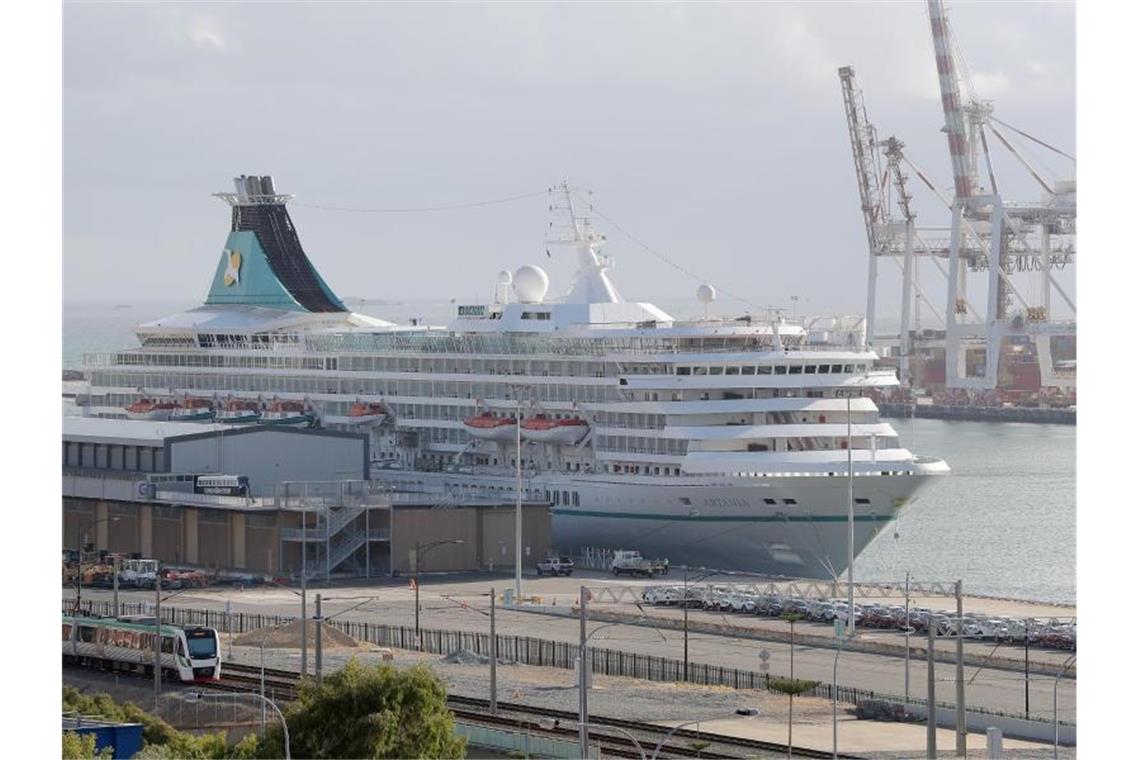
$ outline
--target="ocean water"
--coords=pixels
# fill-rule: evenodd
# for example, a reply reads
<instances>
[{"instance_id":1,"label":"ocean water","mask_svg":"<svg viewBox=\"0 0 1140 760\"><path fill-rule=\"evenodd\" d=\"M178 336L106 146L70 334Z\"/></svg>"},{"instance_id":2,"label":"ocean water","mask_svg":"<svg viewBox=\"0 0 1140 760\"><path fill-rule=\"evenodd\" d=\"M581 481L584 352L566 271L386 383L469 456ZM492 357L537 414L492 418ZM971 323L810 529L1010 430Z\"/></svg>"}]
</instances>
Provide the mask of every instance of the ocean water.
<instances>
[{"instance_id":1,"label":"ocean water","mask_svg":"<svg viewBox=\"0 0 1140 760\"><path fill-rule=\"evenodd\" d=\"M963 581L966 593L1072 604L1076 602L1076 426L891 419L906 447L917 453L941 457L948 462L953 472L924 493L856 559L856 580L900 580L906 572L921 581ZM83 354L104 352L138 345L133 330L137 324L173 314L195 305L188 302L143 302L131 304L67 303L64 308L62 346L64 368L81 368ZM403 324L412 318L436 324L445 322L454 305L447 301L391 302L373 300L348 303L351 309ZM684 305L662 303L661 307L686 317Z\"/></svg>"}]
</instances>

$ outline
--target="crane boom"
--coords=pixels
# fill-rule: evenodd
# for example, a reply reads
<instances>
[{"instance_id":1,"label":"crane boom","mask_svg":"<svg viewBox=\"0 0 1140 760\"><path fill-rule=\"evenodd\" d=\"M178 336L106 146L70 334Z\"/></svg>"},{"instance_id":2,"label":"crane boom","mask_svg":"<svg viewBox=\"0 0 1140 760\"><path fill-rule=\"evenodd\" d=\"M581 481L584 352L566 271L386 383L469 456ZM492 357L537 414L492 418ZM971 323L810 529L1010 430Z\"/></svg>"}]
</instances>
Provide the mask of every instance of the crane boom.
<instances>
[{"instance_id":1,"label":"crane boom","mask_svg":"<svg viewBox=\"0 0 1140 760\"><path fill-rule=\"evenodd\" d=\"M854 160L857 184L871 255L880 249L880 236L878 231L886 216L887 212L878 180L880 175L875 130L868 120L862 96L854 81L855 75L853 67L847 66L839 69L839 74Z\"/></svg>"},{"instance_id":2,"label":"crane boom","mask_svg":"<svg viewBox=\"0 0 1140 760\"><path fill-rule=\"evenodd\" d=\"M942 0L928 0L928 6L945 121L945 130L947 135L955 184L955 197L966 198L972 196L975 185L974 169L971 162L964 115L959 90L959 82L951 49L948 23Z\"/></svg>"}]
</instances>

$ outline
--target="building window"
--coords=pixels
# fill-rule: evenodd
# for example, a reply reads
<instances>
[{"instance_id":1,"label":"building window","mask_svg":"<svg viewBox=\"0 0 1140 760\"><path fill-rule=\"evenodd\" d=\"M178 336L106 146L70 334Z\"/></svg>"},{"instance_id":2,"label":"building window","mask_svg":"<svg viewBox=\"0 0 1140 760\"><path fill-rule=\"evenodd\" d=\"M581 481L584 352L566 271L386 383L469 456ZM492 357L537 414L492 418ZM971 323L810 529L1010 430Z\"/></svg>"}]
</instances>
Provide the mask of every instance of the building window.
<instances>
[{"instance_id":1,"label":"building window","mask_svg":"<svg viewBox=\"0 0 1140 760\"><path fill-rule=\"evenodd\" d=\"M776 499L772 498L764 498L763 500L766 505L776 505L777 503Z\"/></svg>"},{"instance_id":2,"label":"building window","mask_svg":"<svg viewBox=\"0 0 1140 760\"><path fill-rule=\"evenodd\" d=\"M580 501L579 492L576 491L572 493L572 501L574 507L580 506Z\"/></svg>"},{"instance_id":3,"label":"building window","mask_svg":"<svg viewBox=\"0 0 1140 760\"><path fill-rule=\"evenodd\" d=\"M870 504L870 500L867 498L855 498L854 500L856 504L864 504L862 505Z\"/></svg>"},{"instance_id":4,"label":"building window","mask_svg":"<svg viewBox=\"0 0 1140 760\"><path fill-rule=\"evenodd\" d=\"M793 498L784 498L783 503L787 505L793 505L797 504L797 501Z\"/></svg>"}]
</instances>

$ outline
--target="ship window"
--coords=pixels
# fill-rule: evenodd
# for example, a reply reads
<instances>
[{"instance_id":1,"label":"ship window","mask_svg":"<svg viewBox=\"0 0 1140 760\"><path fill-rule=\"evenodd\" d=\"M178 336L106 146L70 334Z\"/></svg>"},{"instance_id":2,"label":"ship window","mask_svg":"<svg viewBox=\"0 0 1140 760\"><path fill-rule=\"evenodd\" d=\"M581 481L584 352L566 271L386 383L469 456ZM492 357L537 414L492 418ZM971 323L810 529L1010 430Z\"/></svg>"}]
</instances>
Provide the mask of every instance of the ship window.
<instances>
[{"instance_id":1,"label":"ship window","mask_svg":"<svg viewBox=\"0 0 1140 760\"><path fill-rule=\"evenodd\" d=\"M772 367L768 365L762 365L757 368L757 374L762 375L772 375Z\"/></svg>"},{"instance_id":2,"label":"ship window","mask_svg":"<svg viewBox=\"0 0 1140 760\"><path fill-rule=\"evenodd\" d=\"M698 366L693 368L693 374L699 376L708 375L708 368L703 366Z\"/></svg>"},{"instance_id":3,"label":"ship window","mask_svg":"<svg viewBox=\"0 0 1140 760\"><path fill-rule=\"evenodd\" d=\"M849 364L845 365L844 364L843 372L846 373L852 373L854 370L854 365Z\"/></svg>"},{"instance_id":4,"label":"ship window","mask_svg":"<svg viewBox=\"0 0 1140 760\"><path fill-rule=\"evenodd\" d=\"M775 375L783 375L787 374L787 366L775 366Z\"/></svg>"},{"instance_id":5,"label":"ship window","mask_svg":"<svg viewBox=\"0 0 1140 760\"><path fill-rule=\"evenodd\" d=\"M793 498L784 498L783 503L787 505L793 505L797 504L796 500Z\"/></svg>"},{"instance_id":6,"label":"ship window","mask_svg":"<svg viewBox=\"0 0 1140 760\"><path fill-rule=\"evenodd\" d=\"M854 500L856 504L870 504L870 500L867 498L855 498L855 500Z\"/></svg>"},{"instance_id":7,"label":"ship window","mask_svg":"<svg viewBox=\"0 0 1140 760\"><path fill-rule=\"evenodd\" d=\"M714 376L721 375L725 372L723 367L714 366L709 369L709 374Z\"/></svg>"},{"instance_id":8,"label":"ship window","mask_svg":"<svg viewBox=\"0 0 1140 760\"><path fill-rule=\"evenodd\" d=\"M767 505L776 505L777 503L776 499L772 498L764 498L763 502Z\"/></svg>"},{"instance_id":9,"label":"ship window","mask_svg":"<svg viewBox=\"0 0 1140 760\"><path fill-rule=\"evenodd\" d=\"M804 369L805 374L816 374L816 365L806 365Z\"/></svg>"},{"instance_id":10,"label":"ship window","mask_svg":"<svg viewBox=\"0 0 1140 760\"><path fill-rule=\"evenodd\" d=\"M734 366L730 366L725 368L725 375L740 375L740 367Z\"/></svg>"},{"instance_id":11,"label":"ship window","mask_svg":"<svg viewBox=\"0 0 1140 760\"><path fill-rule=\"evenodd\" d=\"M740 368L741 375L754 375L756 372L756 368L750 365L748 366L744 366Z\"/></svg>"},{"instance_id":12,"label":"ship window","mask_svg":"<svg viewBox=\"0 0 1140 760\"><path fill-rule=\"evenodd\" d=\"M842 365L837 364L833 364L831 367L831 373L842 373Z\"/></svg>"},{"instance_id":13,"label":"ship window","mask_svg":"<svg viewBox=\"0 0 1140 760\"><path fill-rule=\"evenodd\" d=\"M569 492L563 490L562 495L562 502L565 506L570 504L570 499Z\"/></svg>"},{"instance_id":14,"label":"ship window","mask_svg":"<svg viewBox=\"0 0 1140 760\"><path fill-rule=\"evenodd\" d=\"M575 507L580 506L580 501L579 492L572 492L572 502Z\"/></svg>"},{"instance_id":15,"label":"ship window","mask_svg":"<svg viewBox=\"0 0 1140 760\"><path fill-rule=\"evenodd\" d=\"M687 376L691 374L691 368L684 366L678 366L675 371L676 375L683 376Z\"/></svg>"},{"instance_id":16,"label":"ship window","mask_svg":"<svg viewBox=\"0 0 1140 760\"><path fill-rule=\"evenodd\" d=\"M830 373L831 365L820 365L818 371L821 374L826 374Z\"/></svg>"},{"instance_id":17,"label":"ship window","mask_svg":"<svg viewBox=\"0 0 1140 760\"><path fill-rule=\"evenodd\" d=\"M792 365L789 369L789 374L795 375L802 374L803 370L803 365Z\"/></svg>"},{"instance_id":18,"label":"ship window","mask_svg":"<svg viewBox=\"0 0 1140 760\"><path fill-rule=\"evenodd\" d=\"M547 312L541 312L536 316L540 320L551 320L551 313Z\"/></svg>"}]
</instances>

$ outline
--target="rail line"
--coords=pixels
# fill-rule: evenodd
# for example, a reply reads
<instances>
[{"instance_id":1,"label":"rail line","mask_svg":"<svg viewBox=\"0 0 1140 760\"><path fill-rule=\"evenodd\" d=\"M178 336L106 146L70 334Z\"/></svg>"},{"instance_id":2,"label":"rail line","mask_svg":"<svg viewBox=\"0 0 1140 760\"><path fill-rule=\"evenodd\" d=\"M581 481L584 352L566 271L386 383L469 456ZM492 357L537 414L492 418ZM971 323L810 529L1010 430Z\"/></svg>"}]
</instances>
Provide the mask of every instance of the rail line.
<instances>
[{"instance_id":1,"label":"rail line","mask_svg":"<svg viewBox=\"0 0 1140 760\"><path fill-rule=\"evenodd\" d=\"M535 734L577 736L578 713L559 709L499 701L498 711L528 718L550 718L567 725L554 728L544 728L535 721L527 721L526 727ZM489 725L519 729L520 719L490 713L490 700L449 694L446 702L458 718ZM716 745L742 750L743 756L753 756L757 750L776 753L787 753L786 744L679 728L671 735L676 738L711 742ZM261 668L228 662L223 667L223 679L209 687L230 690L260 689ZM654 737L653 746L668 732L668 728L658 724L594 715L590 717L590 727L612 727ZM591 731L591 741L603 742L605 753L640 758L634 742L627 737ZM299 672L265 668L266 688L272 688L278 694L295 696ZM694 749L690 746L665 744L662 753L680 757L729 758L739 756ZM832 758L831 752L792 746L793 756L809 758Z\"/></svg>"}]
</instances>

